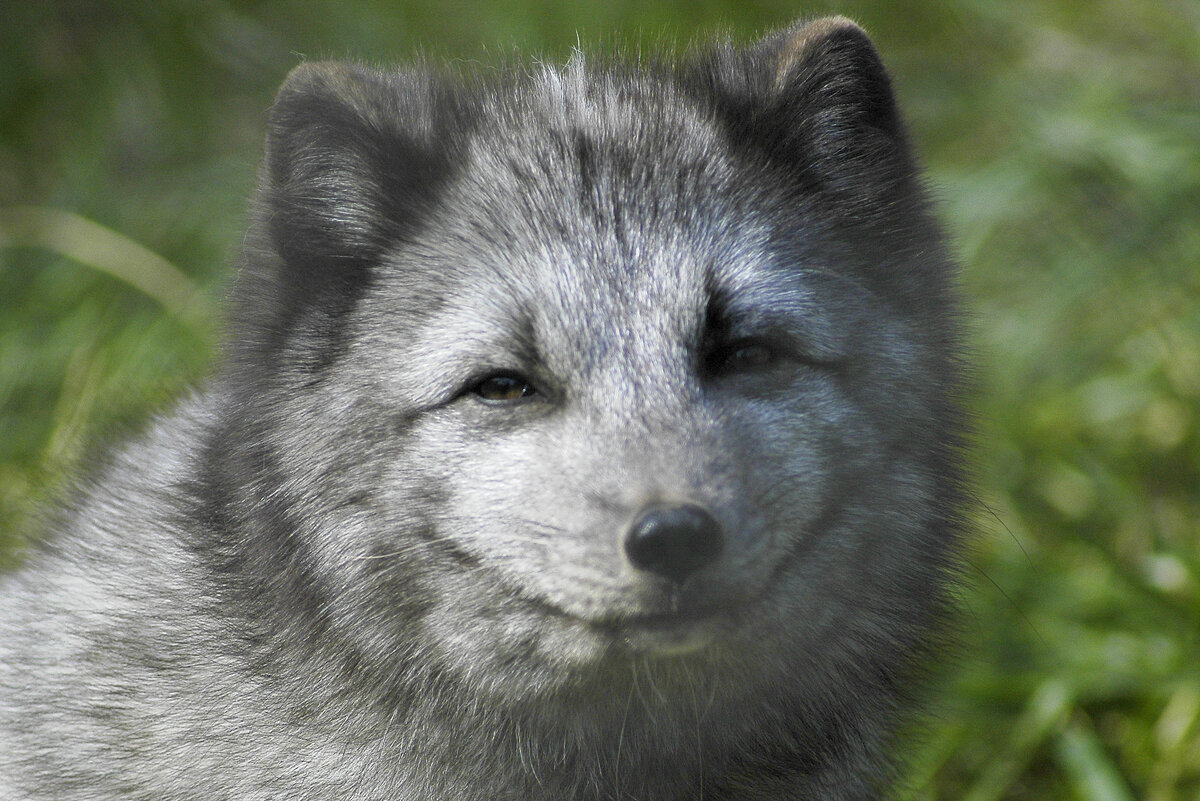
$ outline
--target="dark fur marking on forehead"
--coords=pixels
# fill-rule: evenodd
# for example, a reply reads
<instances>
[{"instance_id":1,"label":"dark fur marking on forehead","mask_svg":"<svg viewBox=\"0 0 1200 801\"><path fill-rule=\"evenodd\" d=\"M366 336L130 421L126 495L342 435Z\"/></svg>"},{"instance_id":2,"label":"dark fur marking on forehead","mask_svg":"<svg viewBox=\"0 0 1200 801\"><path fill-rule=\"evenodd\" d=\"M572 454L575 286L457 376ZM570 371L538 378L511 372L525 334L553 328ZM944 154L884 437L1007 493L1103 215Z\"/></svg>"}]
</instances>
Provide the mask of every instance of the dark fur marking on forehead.
<instances>
[{"instance_id":1,"label":"dark fur marking on forehead","mask_svg":"<svg viewBox=\"0 0 1200 801\"><path fill-rule=\"evenodd\" d=\"M578 192L578 199L582 207L594 216L599 219L600 213L597 194L599 190L595 148L587 133L579 129L572 131L573 152L579 175Z\"/></svg>"}]
</instances>

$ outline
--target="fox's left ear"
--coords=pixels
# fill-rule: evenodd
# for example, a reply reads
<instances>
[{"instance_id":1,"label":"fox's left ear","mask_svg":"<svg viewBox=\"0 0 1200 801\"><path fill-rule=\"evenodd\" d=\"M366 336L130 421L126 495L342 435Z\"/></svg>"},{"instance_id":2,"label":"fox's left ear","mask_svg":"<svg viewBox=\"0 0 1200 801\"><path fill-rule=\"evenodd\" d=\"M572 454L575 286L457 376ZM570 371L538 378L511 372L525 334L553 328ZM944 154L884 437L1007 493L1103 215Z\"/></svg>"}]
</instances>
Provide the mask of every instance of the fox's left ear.
<instances>
[{"instance_id":1,"label":"fox's left ear","mask_svg":"<svg viewBox=\"0 0 1200 801\"><path fill-rule=\"evenodd\" d=\"M768 36L746 49L722 48L696 74L705 93L710 93L735 142L758 147L773 160L788 162L794 169L827 186L862 187L864 172L870 172L876 184L890 173L902 175L912 171L907 138L888 74L871 40L862 28L845 17L829 17L798 25Z\"/></svg>"},{"instance_id":2,"label":"fox's left ear","mask_svg":"<svg viewBox=\"0 0 1200 801\"><path fill-rule=\"evenodd\" d=\"M816 131L832 139L841 133L871 130L896 138L902 137L904 132L889 77L874 45L864 30L849 19L840 16L821 19L794 27L760 42L759 49L766 62L763 66L774 73L775 99L779 109L814 113L821 119Z\"/></svg>"}]
</instances>

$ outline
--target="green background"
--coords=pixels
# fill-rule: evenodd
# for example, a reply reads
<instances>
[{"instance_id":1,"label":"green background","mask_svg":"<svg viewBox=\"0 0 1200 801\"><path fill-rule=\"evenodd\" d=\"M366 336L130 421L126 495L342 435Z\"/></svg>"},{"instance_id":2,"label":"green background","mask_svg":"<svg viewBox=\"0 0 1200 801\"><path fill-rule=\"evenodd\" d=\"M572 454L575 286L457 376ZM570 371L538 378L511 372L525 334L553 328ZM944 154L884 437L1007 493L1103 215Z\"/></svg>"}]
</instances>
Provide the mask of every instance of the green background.
<instances>
[{"instance_id":1,"label":"green background","mask_svg":"<svg viewBox=\"0 0 1200 801\"><path fill-rule=\"evenodd\" d=\"M898 749L908 757L902 799L1200 800L1200 4L1192 0L989 0L786 4L767 0L389 3L357 1L191 2L177 1L4 3L0 7L0 564L12 564L37 529L35 509L62 488L65 475L197 383L213 363L223 291L237 254L272 90L301 58L354 57L385 63L409 59L419 50L439 59L564 58L574 45L671 47L716 29L744 39L804 14L843 12L868 27L888 63L963 263L978 374L980 511L961 599L960 650L932 668L927 695L933 713L906 730Z\"/></svg>"}]
</instances>

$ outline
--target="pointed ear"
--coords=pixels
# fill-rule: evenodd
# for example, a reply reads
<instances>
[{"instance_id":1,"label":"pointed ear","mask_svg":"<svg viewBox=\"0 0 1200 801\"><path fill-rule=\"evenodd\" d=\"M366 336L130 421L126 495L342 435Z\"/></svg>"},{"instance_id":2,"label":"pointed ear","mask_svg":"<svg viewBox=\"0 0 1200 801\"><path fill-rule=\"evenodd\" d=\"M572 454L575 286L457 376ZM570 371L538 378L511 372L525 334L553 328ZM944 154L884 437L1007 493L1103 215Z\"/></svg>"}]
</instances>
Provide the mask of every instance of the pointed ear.
<instances>
[{"instance_id":1,"label":"pointed ear","mask_svg":"<svg viewBox=\"0 0 1200 801\"><path fill-rule=\"evenodd\" d=\"M294 69L283 85L270 112L265 160L233 309L233 361L253 373L268 355L290 344L306 352L288 357L310 370L317 370L337 353L342 320L369 284L374 266L386 251L419 229L435 206L444 187L462 163L469 121L455 95L429 70L387 73L343 63L306 63Z\"/></svg>"},{"instance_id":2,"label":"pointed ear","mask_svg":"<svg viewBox=\"0 0 1200 801\"><path fill-rule=\"evenodd\" d=\"M869 191L913 172L905 131L886 71L871 40L859 26L844 17L829 17L802 24L769 36L746 50L719 50L703 78L735 142L764 152L772 162L785 164L800 180L836 190Z\"/></svg>"},{"instance_id":3,"label":"pointed ear","mask_svg":"<svg viewBox=\"0 0 1200 801\"><path fill-rule=\"evenodd\" d=\"M454 94L428 69L388 74L353 64L307 63L295 68L285 81L270 112L265 161L234 307L234 351L250 353L249 365L261 364L261 356L299 339L298 330L310 339L311 363L320 366L336 351L341 319L363 293L381 254L418 230L436 204L444 187L462 163L469 122Z\"/></svg>"},{"instance_id":4,"label":"pointed ear","mask_svg":"<svg viewBox=\"0 0 1200 801\"><path fill-rule=\"evenodd\" d=\"M302 64L291 72L278 94L270 115L263 192L270 238L286 269L304 274L296 278L316 278L313 272L337 271L338 265L355 264L375 258L387 245L417 225L451 171L448 143L437 135L439 111L432 79L422 74L386 74L355 65L327 62Z\"/></svg>"},{"instance_id":5,"label":"pointed ear","mask_svg":"<svg viewBox=\"0 0 1200 801\"><path fill-rule=\"evenodd\" d=\"M903 137L903 127L886 70L873 44L863 29L849 19L840 16L820 19L791 29L759 43L774 72L777 101L782 109L807 110L820 116L824 126L816 126L814 132L833 139L839 134L871 130L899 139Z\"/></svg>"}]
</instances>

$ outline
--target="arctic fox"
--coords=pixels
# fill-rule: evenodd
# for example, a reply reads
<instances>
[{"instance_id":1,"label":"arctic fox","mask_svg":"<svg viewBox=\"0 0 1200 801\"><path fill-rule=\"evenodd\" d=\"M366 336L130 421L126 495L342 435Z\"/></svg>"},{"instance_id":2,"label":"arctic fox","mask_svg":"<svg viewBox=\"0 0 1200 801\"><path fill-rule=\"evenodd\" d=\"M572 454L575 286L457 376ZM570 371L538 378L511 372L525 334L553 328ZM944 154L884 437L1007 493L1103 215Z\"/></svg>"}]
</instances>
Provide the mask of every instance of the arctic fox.
<instances>
[{"instance_id":1,"label":"arctic fox","mask_svg":"<svg viewBox=\"0 0 1200 801\"><path fill-rule=\"evenodd\" d=\"M720 42L676 60L584 59L465 73L424 66L385 72L350 64L304 63L289 76L274 104L223 366L207 385L96 472L39 551L0 585L0 799L495 801L853 801L877 798L887 777L886 745L908 672L940 611L963 525L961 354L953 265L931 215L885 69L865 33L845 18L803 23L743 47Z\"/></svg>"}]
</instances>

